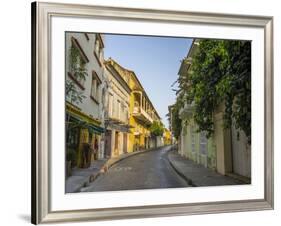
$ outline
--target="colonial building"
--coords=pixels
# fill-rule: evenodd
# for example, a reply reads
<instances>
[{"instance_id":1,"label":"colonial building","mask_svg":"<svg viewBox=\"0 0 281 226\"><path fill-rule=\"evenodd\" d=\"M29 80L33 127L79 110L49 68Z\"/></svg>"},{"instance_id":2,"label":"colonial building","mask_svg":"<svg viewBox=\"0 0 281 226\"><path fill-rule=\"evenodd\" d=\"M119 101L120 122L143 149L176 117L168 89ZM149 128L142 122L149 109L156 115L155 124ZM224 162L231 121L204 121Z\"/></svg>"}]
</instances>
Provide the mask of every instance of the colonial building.
<instances>
[{"instance_id":1,"label":"colonial building","mask_svg":"<svg viewBox=\"0 0 281 226\"><path fill-rule=\"evenodd\" d=\"M169 105L168 108L168 114L166 116L168 117L169 129L169 130L171 134L171 144L175 144L176 143L176 139L173 133L172 126L173 120L172 122L173 118L173 111L174 105Z\"/></svg>"},{"instance_id":2,"label":"colonial building","mask_svg":"<svg viewBox=\"0 0 281 226\"><path fill-rule=\"evenodd\" d=\"M172 143L172 135L170 131L170 129L169 131L166 127L164 130L163 137L163 141L164 145L171 145Z\"/></svg>"},{"instance_id":3,"label":"colonial building","mask_svg":"<svg viewBox=\"0 0 281 226\"><path fill-rule=\"evenodd\" d=\"M66 98L66 155L71 156L72 164L73 164L79 167L89 167L92 162L96 159L104 157L104 134L104 101L106 90L104 74L103 57L103 49L104 47L103 38L100 34L88 33L78 33L66 32L66 43Z\"/></svg>"},{"instance_id":4,"label":"colonial building","mask_svg":"<svg viewBox=\"0 0 281 226\"><path fill-rule=\"evenodd\" d=\"M108 88L106 105L105 124L106 129L105 136L105 153L106 157L116 157L123 153L127 153L129 144L128 143L130 129L129 122L129 114L130 96L132 91L127 83L124 79L115 68L113 62L110 58L109 60L105 62L105 76L108 82Z\"/></svg>"},{"instance_id":5,"label":"colonial building","mask_svg":"<svg viewBox=\"0 0 281 226\"><path fill-rule=\"evenodd\" d=\"M153 121L160 121L161 119L149 98L142 85L133 71L126 69L113 60L111 58L109 61L113 67L121 76L128 85L131 91L130 95L129 108L129 124L131 128L129 134L128 147L127 151L130 152L136 151L138 150L152 148L157 146L157 138L151 136L149 128Z\"/></svg>"},{"instance_id":6,"label":"colonial building","mask_svg":"<svg viewBox=\"0 0 281 226\"><path fill-rule=\"evenodd\" d=\"M214 121L214 135L207 140L205 132L198 132L198 127L192 117L194 109L194 103L189 104L185 102L184 107L179 112L179 116L182 120L182 130L178 142L180 154L196 162L197 163L213 169L224 175L236 175L244 177L246 180L251 178L251 150L247 143L247 139L243 131L238 131L233 125L231 129L223 129L223 119L224 105L222 104L215 110L213 119ZM200 42L199 40L194 40L186 58L183 59L178 73L180 75L185 75L189 76L192 63L192 58L198 49Z\"/></svg>"}]
</instances>

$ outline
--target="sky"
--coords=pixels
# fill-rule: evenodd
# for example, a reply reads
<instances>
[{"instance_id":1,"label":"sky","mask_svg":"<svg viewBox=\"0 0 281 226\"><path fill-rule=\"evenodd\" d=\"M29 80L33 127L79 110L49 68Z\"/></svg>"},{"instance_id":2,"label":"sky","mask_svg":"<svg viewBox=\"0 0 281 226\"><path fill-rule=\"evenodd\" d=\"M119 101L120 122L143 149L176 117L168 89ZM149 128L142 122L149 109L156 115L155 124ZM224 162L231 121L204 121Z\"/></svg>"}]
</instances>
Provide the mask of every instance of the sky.
<instances>
[{"instance_id":1,"label":"sky","mask_svg":"<svg viewBox=\"0 0 281 226\"><path fill-rule=\"evenodd\" d=\"M187 54L193 39L183 38L160 37L146 36L118 35L105 35L105 47L104 51L105 59L112 58L124 68L134 71L140 81L153 105L160 116L166 128L168 128L168 121L166 115L168 112L168 106L175 103L176 95L171 86L178 78L178 73L181 61Z\"/></svg>"}]
</instances>

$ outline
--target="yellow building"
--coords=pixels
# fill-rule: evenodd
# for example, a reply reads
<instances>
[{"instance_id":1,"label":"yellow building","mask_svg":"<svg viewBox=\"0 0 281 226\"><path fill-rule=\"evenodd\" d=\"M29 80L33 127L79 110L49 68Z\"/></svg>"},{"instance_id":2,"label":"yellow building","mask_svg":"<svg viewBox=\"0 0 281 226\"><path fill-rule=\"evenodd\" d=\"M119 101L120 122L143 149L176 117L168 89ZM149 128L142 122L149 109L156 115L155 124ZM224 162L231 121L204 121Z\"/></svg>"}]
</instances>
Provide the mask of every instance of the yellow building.
<instances>
[{"instance_id":1,"label":"yellow building","mask_svg":"<svg viewBox=\"0 0 281 226\"><path fill-rule=\"evenodd\" d=\"M166 128L165 127L163 135L164 145L171 145L172 143L172 138L171 131Z\"/></svg>"},{"instance_id":2,"label":"yellow building","mask_svg":"<svg viewBox=\"0 0 281 226\"><path fill-rule=\"evenodd\" d=\"M129 117L129 124L131 127L129 135L128 148L128 152L132 152L134 151L156 147L156 138L151 137L149 129L150 125L155 121L160 121L160 117L157 112L141 84L136 75L133 71L126 69L121 66L116 62L110 58L109 60L114 67L116 71L120 74L129 86L132 91L130 96Z\"/></svg>"},{"instance_id":3,"label":"yellow building","mask_svg":"<svg viewBox=\"0 0 281 226\"><path fill-rule=\"evenodd\" d=\"M84 145L87 144L94 146L96 142L99 142L101 135L105 130L101 127L101 121L83 112L76 106L66 101L66 115L67 137L67 148L69 149L71 148L75 150L76 154L76 160L72 163L81 168L88 167L95 158L89 151L88 156L84 156L83 149L85 148ZM85 162L88 157L89 162L87 163Z\"/></svg>"}]
</instances>

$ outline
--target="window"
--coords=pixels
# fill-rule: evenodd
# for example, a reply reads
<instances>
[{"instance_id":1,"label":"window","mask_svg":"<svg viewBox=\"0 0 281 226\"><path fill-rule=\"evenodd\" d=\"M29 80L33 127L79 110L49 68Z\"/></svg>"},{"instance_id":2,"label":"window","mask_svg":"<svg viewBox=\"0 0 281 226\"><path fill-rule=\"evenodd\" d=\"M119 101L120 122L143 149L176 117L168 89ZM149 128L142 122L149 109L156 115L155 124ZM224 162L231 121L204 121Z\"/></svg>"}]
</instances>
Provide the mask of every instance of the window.
<instances>
[{"instance_id":1,"label":"window","mask_svg":"<svg viewBox=\"0 0 281 226\"><path fill-rule=\"evenodd\" d=\"M102 66L101 63L103 61L103 57L102 50L104 46L103 45L102 39L100 35L101 34L96 34L96 37L94 50L94 54L100 66Z\"/></svg>"},{"instance_id":2,"label":"window","mask_svg":"<svg viewBox=\"0 0 281 226\"><path fill-rule=\"evenodd\" d=\"M121 118L120 118L124 123L126 121L125 110L125 105L123 101L121 104Z\"/></svg>"},{"instance_id":3,"label":"window","mask_svg":"<svg viewBox=\"0 0 281 226\"><path fill-rule=\"evenodd\" d=\"M89 61L89 60L86 55L81 46L76 38L72 37L71 38L71 46L69 52L69 69L68 74L71 79L82 89L84 90L84 85L86 78L86 76L88 76L86 65Z\"/></svg>"},{"instance_id":4,"label":"window","mask_svg":"<svg viewBox=\"0 0 281 226\"><path fill-rule=\"evenodd\" d=\"M206 134L205 132L201 132L200 135L200 153L204 155L208 154L207 153L207 139Z\"/></svg>"},{"instance_id":5,"label":"window","mask_svg":"<svg viewBox=\"0 0 281 226\"><path fill-rule=\"evenodd\" d=\"M102 90L102 94L101 101L105 109L105 106L107 106L107 101L106 90L103 86Z\"/></svg>"},{"instance_id":6,"label":"window","mask_svg":"<svg viewBox=\"0 0 281 226\"><path fill-rule=\"evenodd\" d=\"M119 99L117 102L117 119L120 119L120 116L121 104Z\"/></svg>"},{"instance_id":7,"label":"window","mask_svg":"<svg viewBox=\"0 0 281 226\"><path fill-rule=\"evenodd\" d=\"M125 110L125 115L124 113L125 118L124 122L125 120L125 123L128 123L128 117L129 119L128 112L128 108L126 105Z\"/></svg>"},{"instance_id":8,"label":"window","mask_svg":"<svg viewBox=\"0 0 281 226\"><path fill-rule=\"evenodd\" d=\"M99 103L100 100L99 93L101 81L95 71L93 71L92 74L92 82L91 91L91 95L90 95L93 100L97 103Z\"/></svg>"},{"instance_id":9,"label":"window","mask_svg":"<svg viewBox=\"0 0 281 226\"><path fill-rule=\"evenodd\" d=\"M97 81L94 77L92 80L92 84L91 95L93 97L97 100L98 100L97 95L97 87L98 89L97 85Z\"/></svg>"},{"instance_id":10,"label":"window","mask_svg":"<svg viewBox=\"0 0 281 226\"><path fill-rule=\"evenodd\" d=\"M117 110L116 105L116 98L117 97L113 96L112 107L112 117L115 118L116 118L116 108Z\"/></svg>"},{"instance_id":11,"label":"window","mask_svg":"<svg viewBox=\"0 0 281 226\"><path fill-rule=\"evenodd\" d=\"M100 56L100 41L97 37L95 44L95 51L98 57Z\"/></svg>"},{"instance_id":12,"label":"window","mask_svg":"<svg viewBox=\"0 0 281 226\"><path fill-rule=\"evenodd\" d=\"M113 115L113 96L110 92L109 95L108 99L109 97L108 104L109 104L108 107L108 111L109 117L112 117Z\"/></svg>"}]
</instances>

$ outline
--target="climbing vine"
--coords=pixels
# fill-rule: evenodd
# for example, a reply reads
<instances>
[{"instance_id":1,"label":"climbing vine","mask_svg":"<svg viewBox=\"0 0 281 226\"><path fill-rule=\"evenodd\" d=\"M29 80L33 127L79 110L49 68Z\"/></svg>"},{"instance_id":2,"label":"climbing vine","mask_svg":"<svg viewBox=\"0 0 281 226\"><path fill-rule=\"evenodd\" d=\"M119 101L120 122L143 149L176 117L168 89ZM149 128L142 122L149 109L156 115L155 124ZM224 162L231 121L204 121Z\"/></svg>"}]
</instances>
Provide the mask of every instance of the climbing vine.
<instances>
[{"instance_id":1,"label":"climbing vine","mask_svg":"<svg viewBox=\"0 0 281 226\"><path fill-rule=\"evenodd\" d=\"M183 92L182 92L178 94L176 102L173 106L172 108L171 121L171 128L174 136L177 140L179 138L182 128L182 120L179 115L179 112L181 108L182 108L184 103L183 100Z\"/></svg>"},{"instance_id":2,"label":"climbing vine","mask_svg":"<svg viewBox=\"0 0 281 226\"><path fill-rule=\"evenodd\" d=\"M206 131L208 137L212 135L214 131L214 123L213 116L216 109L222 104L224 105L224 127L229 128L233 123L236 128L244 131L250 144L251 140L251 43L247 41L204 40L201 40L197 50L193 57L191 69L188 75L180 76L179 81L180 90L185 93L185 101L191 102L194 101L195 107L193 116L195 121L198 125L200 131Z\"/></svg>"},{"instance_id":3,"label":"climbing vine","mask_svg":"<svg viewBox=\"0 0 281 226\"><path fill-rule=\"evenodd\" d=\"M76 47L72 45L70 48L70 53L69 57L70 59L69 64L70 62L70 70L74 77L75 77L79 80L81 79L85 79L88 74L87 75L87 70L85 66L86 64L84 60L82 58L79 51Z\"/></svg>"},{"instance_id":4,"label":"climbing vine","mask_svg":"<svg viewBox=\"0 0 281 226\"><path fill-rule=\"evenodd\" d=\"M69 55L69 69L71 74L76 80L81 81L82 79L85 80L87 75L87 71L85 65L85 63L82 58L77 48L76 48L72 45L69 50L70 54ZM65 94L71 104L75 103L77 104L82 103L84 98L86 98L82 91L77 88L77 86L73 80L67 79L66 78L65 89ZM70 115L67 115L66 122L66 130L69 131L78 127L79 127L83 126L84 122L70 122Z\"/></svg>"},{"instance_id":5,"label":"climbing vine","mask_svg":"<svg viewBox=\"0 0 281 226\"><path fill-rule=\"evenodd\" d=\"M85 80L88 75L87 70L85 66L86 64L83 60L80 54L78 49L74 46L72 45L69 50L70 54L69 55L69 68L72 75L77 81ZM70 100L71 103L82 103L82 102L85 97L83 94L83 91L78 90L76 85L75 84L72 80L66 80L66 90L65 88L66 95Z\"/></svg>"}]
</instances>

